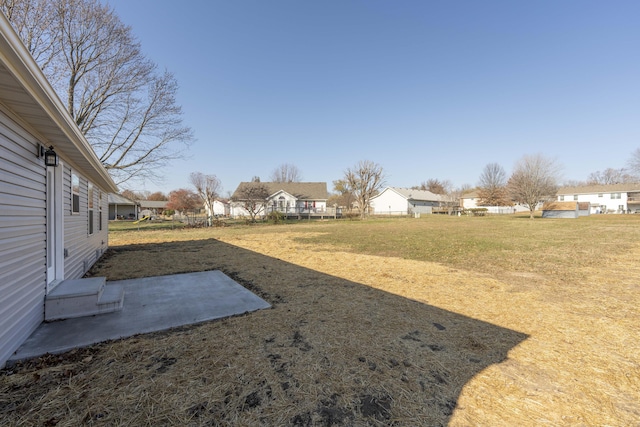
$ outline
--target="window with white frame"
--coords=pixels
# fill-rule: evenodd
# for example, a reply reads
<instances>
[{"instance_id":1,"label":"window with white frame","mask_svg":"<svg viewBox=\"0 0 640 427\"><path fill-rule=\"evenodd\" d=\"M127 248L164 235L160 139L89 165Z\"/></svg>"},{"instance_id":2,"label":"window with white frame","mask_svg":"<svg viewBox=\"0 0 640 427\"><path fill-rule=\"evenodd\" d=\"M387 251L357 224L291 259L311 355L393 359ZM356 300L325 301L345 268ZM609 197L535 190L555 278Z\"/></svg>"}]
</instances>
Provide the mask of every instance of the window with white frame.
<instances>
[{"instance_id":1,"label":"window with white frame","mask_svg":"<svg viewBox=\"0 0 640 427\"><path fill-rule=\"evenodd\" d=\"M79 214L80 210L80 182L79 177L76 173L72 171L71 174L71 193L72 197L71 204L71 214Z\"/></svg>"},{"instance_id":2,"label":"window with white frame","mask_svg":"<svg viewBox=\"0 0 640 427\"><path fill-rule=\"evenodd\" d=\"M560 195L559 197L559 201L564 201L564 195Z\"/></svg>"},{"instance_id":3,"label":"window with white frame","mask_svg":"<svg viewBox=\"0 0 640 427\"><path fill-rule=\"evenodd\" d=\"M621 199L621 193L611 193L611 199Z\"/></svg>"},{"instance_id":4,"label":"window with white frame","mask_svg":"<svg viewBox=\"0 0 640 427\"><path fill-rule=\"evenodd\" d=\"M577 201L578 199L578 195L574 195L573 198L574 201Z\"/></svg>"}]
</instances>

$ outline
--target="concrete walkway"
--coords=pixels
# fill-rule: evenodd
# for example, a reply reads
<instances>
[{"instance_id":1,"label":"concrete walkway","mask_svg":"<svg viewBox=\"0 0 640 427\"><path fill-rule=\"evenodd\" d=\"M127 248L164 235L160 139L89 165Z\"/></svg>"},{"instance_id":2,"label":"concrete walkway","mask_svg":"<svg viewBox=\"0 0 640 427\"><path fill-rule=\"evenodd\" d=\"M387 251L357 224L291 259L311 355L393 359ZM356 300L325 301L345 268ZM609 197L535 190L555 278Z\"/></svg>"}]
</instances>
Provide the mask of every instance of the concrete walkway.
<instances>
[{"instance_id":1,"label":"concrete walkway","mask_svg":"<svg viewBox=\"0 0 640 427\"><path fill-rule=\"evenodd\" d=\"M218 270L194 273L107 282L107 287L113 284L121 284L124 288L124 305L121 311L107 314L42 323L9 360L9 362L40 356L49 353L58 353L104 341L217 319L262 309L269 308L269 304Z\"/></svg>"}]
</instances>

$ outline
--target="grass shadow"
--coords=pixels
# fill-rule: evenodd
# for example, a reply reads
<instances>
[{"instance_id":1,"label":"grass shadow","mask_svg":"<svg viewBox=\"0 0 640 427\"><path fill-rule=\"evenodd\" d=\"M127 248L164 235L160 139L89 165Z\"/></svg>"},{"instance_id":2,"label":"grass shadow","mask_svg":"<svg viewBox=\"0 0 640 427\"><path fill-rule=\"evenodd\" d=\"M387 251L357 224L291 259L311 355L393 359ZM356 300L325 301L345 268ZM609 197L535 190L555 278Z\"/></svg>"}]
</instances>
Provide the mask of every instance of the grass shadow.
<instances>
[{"instance_id":1,"label":"grass shadow","mask_svg":"<svg viewBox=\"0 0 640 427\"><path fill-rule=\"evenodd\" d=\"M66 399L55 377L39 387L40 401L48 402L48 392L71 403L66 415L56 415L71 424L76 411L81 418L93 399L100 399L104 423L130 422L140 416L160 423L187 422L194 425L280 425L311 426L354 425L446 425L450 421L463 387L483 370L506 359L509 351L527 338L525 334L353 282L335 275L326 274L213 239L113 247L90 272L115 280L218 269L272 304L274 308L230 319L122 340L108 348L97 345L90 349L91 360L61 357L50 363L65 363L85 375L79 379L86 392L74 398L72 386ZM47 405L34 403L33 389L25 386L1 397L13 403L11 416L18 420L47 421ZM130 394L140 393L141 386L147 394L169 395L162 405L146 404ZM25 375L25 385L35 377L34 369L51 369L51 365L26 364L12 375ZM115 393L100 376L117 375L124 379ZM172 360L160 371L149 371L160 360ZM19 403L25 399L31 402L28 410Z\"/></svg>"}]
</instances>

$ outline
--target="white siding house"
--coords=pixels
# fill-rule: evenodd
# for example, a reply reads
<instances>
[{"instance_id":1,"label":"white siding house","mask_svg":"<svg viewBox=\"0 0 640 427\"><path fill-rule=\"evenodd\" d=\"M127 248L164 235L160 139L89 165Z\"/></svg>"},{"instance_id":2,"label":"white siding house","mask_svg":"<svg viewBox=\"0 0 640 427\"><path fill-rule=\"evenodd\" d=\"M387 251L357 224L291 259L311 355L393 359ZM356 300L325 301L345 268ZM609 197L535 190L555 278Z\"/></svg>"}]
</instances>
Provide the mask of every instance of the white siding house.
<instances>
[{"instance_id":1,"label":"white siding house","mask_svg":"<svg viewBox=\"0 0 640 427\"><path fill-rule=\"evenodd\" d=\"M557 201L563 201L589 202L591 205L591 213L640 213L640 184L612 184L610 185L574 186L560 188L557 194Z\"/></svg>"},{"instance_id":2,"label":"white siding house","mask_svg":"<svg viewBox=\"0 0 640 427\"><path fill-rule=\"evenodd\" d=\"M44 319L45 297L64 279L81 277L107 248L107 194L117 190L115 185L34 61L5 17L0 12L0 367ZM43 151L52 146L59 159L58 167L44 166Z\"/></svg>"},{"instance_id":3,"label":"white siding house","mask_svg":"<svg viewBox=\"0 0 640 427\"><path fill-rule=\"evenodd\" d=\"M213 216L217 217L222 216L226 216L230 213L229 212L228 204L223 202L219 200L214 200L213 205L213 211L211 214L207 205L204 206L205 212L208 217L212 217Z\"/></svg>"},{"instance_id":4,"label":"white siding house","mask_svg":"<svg viewBox=\"0 0 640 427\"><path fill-rule=\"evenodd\" d=\"M249 182L241 182L231 198L230 209L231 216L237 217L248 216L249 214L243 206L242 196L245 188L254 185L262 185L266 187L269 195L259 215L265 215L273 211L281 212L286 215L303 215L307 214L311 215L322 214L327 212L326 202L328 198L327 185L323 182L291 182L287 183L269 182L259 183Z\"/></svg>"},{"instance_id":5,"label":"white siding house","mask_svg":"<svg viewBox=\"0 0 640 427\"><path fill-rule=\"evenodd\" d=\"M486 208L488 214L510 214L524 212L529 212L529 208L516 203L512 206L483 206L479 205L480 201L480 198L477 190L473 190L462 195L460 200L460 206L465 210L480 208ZM536 208L541 208L543 204L539 204Z\"/></svg>"},{"instance_id":6,"label":"white siding house","mask_svg":"<svg viewBox=\"0 0 640 427\"><path fill-rule=\"evenodd\" d=\"M371 208L371 213L375 215L410 215L416 213L432 213L432 208L439 206L444 200L441 196L428 191L394 187L386 187L377 195L371 198L370 204Z\"/></svg>"}]
</instances>

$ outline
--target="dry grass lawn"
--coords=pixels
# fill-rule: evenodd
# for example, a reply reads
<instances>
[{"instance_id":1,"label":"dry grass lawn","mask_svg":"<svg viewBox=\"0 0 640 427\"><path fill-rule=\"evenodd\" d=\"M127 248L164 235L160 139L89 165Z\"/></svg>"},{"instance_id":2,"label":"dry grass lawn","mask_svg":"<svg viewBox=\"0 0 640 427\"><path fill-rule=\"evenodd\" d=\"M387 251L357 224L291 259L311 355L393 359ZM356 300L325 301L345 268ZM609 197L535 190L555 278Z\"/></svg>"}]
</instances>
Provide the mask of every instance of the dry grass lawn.
<instances>
[{"instance_id":1,"label":"dry grass lawn","mask_svg":"<svg viewBox=\"0 0 640 427\"><path fill-rule=\"evenodd\" d=\"M126 425L315 426L366 425L537 426L541 425L610 426L640 426L640 216L601 215L575 220L530 220L517 217L479 218L429 216L425 218L289 224L202 229L151 229L111 231L109 252L90 272L112 280L204 270L219 269L273 304L272 309L188 327L104 343L58 356L49 355L14 366L0 373L0 416L3 425Z\"/></svg>"}]
</instances>

